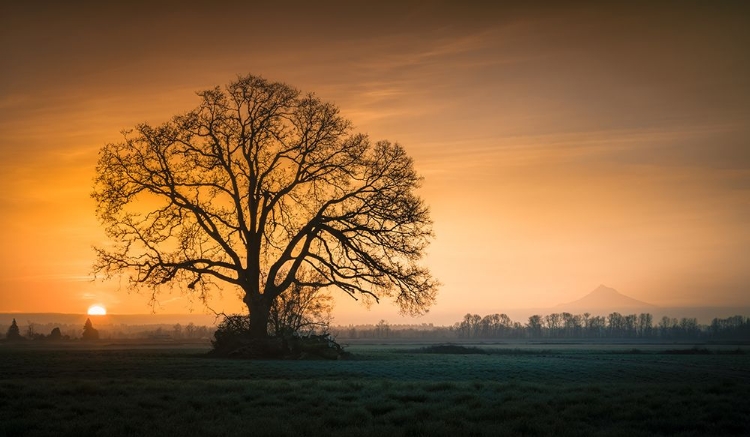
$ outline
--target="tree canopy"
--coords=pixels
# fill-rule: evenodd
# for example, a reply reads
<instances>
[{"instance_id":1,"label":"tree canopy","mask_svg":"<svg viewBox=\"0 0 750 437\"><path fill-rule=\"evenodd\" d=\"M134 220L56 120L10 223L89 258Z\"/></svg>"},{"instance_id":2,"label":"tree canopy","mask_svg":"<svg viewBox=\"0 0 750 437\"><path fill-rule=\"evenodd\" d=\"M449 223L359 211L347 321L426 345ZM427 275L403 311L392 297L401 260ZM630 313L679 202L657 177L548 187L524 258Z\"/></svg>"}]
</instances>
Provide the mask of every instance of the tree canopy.
<instances>
[{"instance_id":1,"label":"tree canopy","mask_svg":"<svg viewBox=\"0 0 750 437\"><path fill-rule=\"evenodd\" d=\"M99 334L98 330L94 328L90 318L87 318L83 328L82 337L83 340L99 340Z\"/></svg>"},{"instance_id":2,"label":"tree canopy","mask_svg":"<svg viewBox=\"0 0 750 437\"><path fill-rule=\"evenodd\" d=\"M267 334L269 311L275 299L291 287L335 287L356 298L379 301L382 297L392 297L404 313L421 314L434 302L438 284L419 262L433 234L428 208L416 192L421 180L403 146L387 141L371 142L367 135L354 132L350 121L340 115L338 107L284 84L249 74L226 85L198 93L201 103L194 109L156 127L145 123L123 132L124 141L105 145L100 151L93 194L99 217L112 244L98 249L95 270L106 277L125 274L133 287L149 286L154 300L162 287L176 286L204 300L220 284L236 287L249 310L251 329L259 337Z\"/></svg>"},{"instance_id":3,"label":"tree canopy","mask_svg":"<svg viewBox=\"0 0 750 437\"><path fill-rule=\"evenodd\" d=\"M18 326L15 318L13 318L12 322L6 333L6 339L12 341L14 341L22 339L21 335L20 334L20 330Z\"/></svg>"}]
</instances>

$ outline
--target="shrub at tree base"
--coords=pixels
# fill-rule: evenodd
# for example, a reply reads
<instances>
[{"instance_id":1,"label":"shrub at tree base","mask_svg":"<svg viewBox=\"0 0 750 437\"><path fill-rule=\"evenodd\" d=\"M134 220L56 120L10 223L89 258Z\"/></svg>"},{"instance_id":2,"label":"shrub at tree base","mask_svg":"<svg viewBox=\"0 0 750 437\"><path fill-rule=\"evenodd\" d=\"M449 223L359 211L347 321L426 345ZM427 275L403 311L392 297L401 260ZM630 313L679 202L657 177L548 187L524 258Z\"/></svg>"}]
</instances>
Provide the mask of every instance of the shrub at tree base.
<instances>
[{"instance_id":1,"label":"shrub at tree base","mask_svg":"<svg viewBox=\"0 0 750 437\"><path fill-rule=\"evenodd\" d=\"M287 343L293 355L302 359L329 359L333 360L347 357L349 355L343 348L343 347L334 341L330 334L324 334L322 335L313 335L298 337L291 337Z\"/></svg>"},{"instance_id":2,"label":"shrub at tree base","mask_svg":"<svg viewBox=\"0 0 750 437\"><path fill-rule=\"evenodd\" d=\"M319 335L313 334L301 336L295 333L284 334L266 338L257 338L251 334L249 317L241 315L229 315L220 323L214 335L215 339L212 343L213 349L209 354L213 356L235 358L260 359L330 359L334 360L346 357L348 355L338 343L327 333Z\"/></svg>"}]
</instances>

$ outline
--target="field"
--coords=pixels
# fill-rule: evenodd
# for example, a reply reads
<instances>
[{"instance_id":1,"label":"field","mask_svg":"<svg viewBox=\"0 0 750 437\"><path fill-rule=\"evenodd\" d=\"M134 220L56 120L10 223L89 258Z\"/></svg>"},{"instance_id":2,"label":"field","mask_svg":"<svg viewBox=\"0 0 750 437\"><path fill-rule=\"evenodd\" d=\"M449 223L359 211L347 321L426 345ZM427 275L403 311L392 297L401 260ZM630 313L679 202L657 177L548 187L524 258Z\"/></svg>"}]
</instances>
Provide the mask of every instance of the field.
<instances>
[{"instance_id":1,"label":"field","mask_svg":"<svg viewBox=\"0 0 750 437\"><path fill-rule=\"evenodd\" d=\"M750 435L750 352L743 346L640 345L520 344L477 345L487 354L424 353L423 345L351 345L351 359L336 361L247 361L206 358L204 349L185 347L136 347L132 345L51 348L0 345L0 436L115 436L134 435L224 436L233 435L272 436L310 436L605 435L685 435Z\"/></svg>"}]
</instances>

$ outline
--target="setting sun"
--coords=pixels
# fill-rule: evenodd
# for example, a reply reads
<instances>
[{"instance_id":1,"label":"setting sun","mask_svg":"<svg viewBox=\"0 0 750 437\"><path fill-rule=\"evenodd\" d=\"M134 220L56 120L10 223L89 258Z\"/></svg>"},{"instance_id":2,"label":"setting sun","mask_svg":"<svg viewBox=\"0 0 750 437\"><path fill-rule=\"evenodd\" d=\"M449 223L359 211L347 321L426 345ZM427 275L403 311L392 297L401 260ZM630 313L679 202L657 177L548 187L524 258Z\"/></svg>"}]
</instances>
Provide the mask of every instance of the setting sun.
<instances>
[{"instance_id":1,"label":"setting sun","mask_svg":"<svg viewBox=\"0 0 750 437\"><path fill-rule=\"evenodd\" d=\"M88 308L87 314L90 315L106 315L106 308L100 305L93 305Z\"/></svg>"}]
</instances>

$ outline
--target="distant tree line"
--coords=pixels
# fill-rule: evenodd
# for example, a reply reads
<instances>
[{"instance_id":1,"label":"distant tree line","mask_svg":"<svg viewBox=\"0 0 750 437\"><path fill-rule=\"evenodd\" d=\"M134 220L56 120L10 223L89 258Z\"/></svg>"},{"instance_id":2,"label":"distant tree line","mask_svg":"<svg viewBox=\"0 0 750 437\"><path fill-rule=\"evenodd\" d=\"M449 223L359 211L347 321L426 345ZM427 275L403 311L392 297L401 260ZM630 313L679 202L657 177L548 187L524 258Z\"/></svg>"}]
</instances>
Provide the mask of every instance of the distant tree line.
<instances>
[{"instance_id":1,"label":"distant tree line","mask_svg":"<svg viewBox=\"0 0 750 437\"><path fill-rule=\"evenodd\" d=\"M147 329L143 329L130 333L126 333L121 330L113 332L112 338L150 339L173 340L207 340L213 337L215 328L207 326L200 326L190 323L184 326L180 323L172 325L160 325Z\"/></svg>"},{"instance_id":2,"label":"distant tree line","mask_svg":"<svg viewBox=\"0 0 750 437\"><path fill-rule=\"evenodd\" d=\"M449 340L457 337L452 327L436 326L432 324L410 325L390 325L386 320L382 320L376 324L372 324L341 326L332 326L330 330L331 334L338 339L397 339L402 338L406 339L445 340Z\"/></svg>"},{"instance_id":3,"label":"distant tree line","mask_svg":"<svg viewBox=\"0 0 750 437\"><path fill-rule=\"evenodd\" d=\"M649 313L623 315L615 311L607 316L593 316L588 313L574 315L564 312L545 315L532 315L524 324L512 320L505 314L493 314L482 316L475 314L466 314L462 320L450 326L435 326L431 324L392 325L383 320L376 324L340 326L330 326L330 334L339 339L411 339L434 340L475 339L479 340L522 339L628 339L685 340L750 340L750 318L739 315L726 318L714 318L710 324L699 324L696 318L673 318L665 316L657 320ZM216 327L177 324L147 325L109 325L107 329L94 330L98 333L88 335L106 339L191 340L208 340L213 338ZM80 325L35 324L29 321L23 330L14 320L10 326L0 326L0 333L6 332L6 340L66 340L82 338L84 332L91 332L84 326L83 332Z\"/></svg>"},{"instance_id":4,"label":"distant tree line","mask_svg":"<svg viewBox=\"0 0 750 437\"><path fill-rule=\"evenodd\" d=\"M112 340L116 339L175 340L208 340L212 338L215 328L210 326L198 326L192 323L186 325L174 324L127 325L123 324L113 325L105 325L107 329L95 328L89 318L82 328L79 324L57 324L53 323L39 324L30 321L21 329L14 318L10 326L0 324L0 332L6 332L6 339L12 341L33 340L37 341L56 340L70 340L81 339L88 340L105 339Z\"/></svg>"},{"instance_id":5,"label":"distant tree line","mask_svg":"<svg viewBox=\"0 0 750 437\"><path fill-rule=\"evenodd\" d=\"M589 313L575 314L565 312L530 316L525 324L514 322L505 314L494 314L482 317L475 314L467 314L462 321L452 326L458 338L530 338L534 339L597 338L628 339L719 339L723 340L734 339L750 339L750 319L738 315L724 319L716 318L708 325L699 324L696 318L673 318L664 316L656 322L651 313L630 314L624 315L618 312L611 313L607 316L593 316Z\"/></svg>"},{"instance_id":6,"label":"distant tree line","mask_svg":"<svg viewBox=\"0 0 750 437\"><path fill-rule=\"evenodd\" d=\"M332 332L337 338L348 339L539 339L645 339L680 340L750 340L750 319L739 315L726 318L716 318L708 325L698 323L696 318L673 318L665 316L656 321L650 313L631 314L625 315L615 312L605 316L593 316L588 313L574 315L570 313L564 312L545 315L531 315L524 324L512 320L505 314L491 314L483 317L477 314L466 314L462 320L449 327L435 327L431 325L389 325L384 319L375 325L364 325L332 328Z\"/></svg>"},{"instance_id":7,"label":"distant tree line","mask_svg":"<svg viewBox=\"0 0 750 437\"><path fill-rule=\"evenodd\" d=\"M39 341L44 340L50 340L52 341L67 340L71 339L69 335L64 335L59 327L52 324L41 329L36 325L29 323L26 327L24 334L14 318L7 329L5 337L6 341L15 342L29 340L35 340ZM47 336L43 332L50 332ZM0 326L1 331L4 327Z\"/></svg>"}]
</instances>

